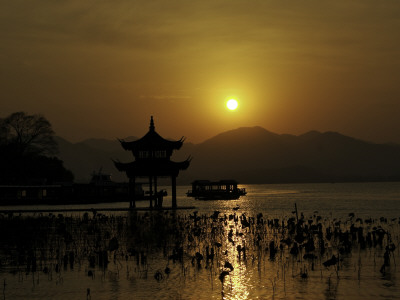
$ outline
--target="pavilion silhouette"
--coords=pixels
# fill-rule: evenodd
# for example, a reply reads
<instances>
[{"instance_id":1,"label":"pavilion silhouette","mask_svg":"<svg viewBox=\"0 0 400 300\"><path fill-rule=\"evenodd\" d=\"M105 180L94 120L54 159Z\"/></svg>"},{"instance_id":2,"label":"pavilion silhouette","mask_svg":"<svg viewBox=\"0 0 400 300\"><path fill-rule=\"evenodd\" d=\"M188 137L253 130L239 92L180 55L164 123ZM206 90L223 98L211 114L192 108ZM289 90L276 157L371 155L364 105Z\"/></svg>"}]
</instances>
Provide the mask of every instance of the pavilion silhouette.
<instances>
[{"instance_id":1,"label":"pavilion silhouette","mask_svg":"<svg viewBox=\"0 0 400 300\"><path fill-rule=\"evenodd\" d=\"M158 197L157 182L157 177L170 177L172 188L172 208L177 208L176 193L176 179L180 170L185 170L189 167L191 159L190 157L184 161L180 162L171 161L170 158L174 150L180 150L184 141L184 137L177 141L173 141L167 140L160 136L155 130L153 116L151 116L150 124L148 133L138 140L128 142L120 140L122 147L126 150L132 151L135 161L128 163L123 163L114 161L116 168L120 171L125 172L129 180L129 187L130 207L135 207L135 189L136 177L144 177L149 179L150 207L153 208L153 199L155 202L155 207L162 207L162 200ZM154 193L153 190L153 183L154 185Z\"/></svg>"}]
</instances>

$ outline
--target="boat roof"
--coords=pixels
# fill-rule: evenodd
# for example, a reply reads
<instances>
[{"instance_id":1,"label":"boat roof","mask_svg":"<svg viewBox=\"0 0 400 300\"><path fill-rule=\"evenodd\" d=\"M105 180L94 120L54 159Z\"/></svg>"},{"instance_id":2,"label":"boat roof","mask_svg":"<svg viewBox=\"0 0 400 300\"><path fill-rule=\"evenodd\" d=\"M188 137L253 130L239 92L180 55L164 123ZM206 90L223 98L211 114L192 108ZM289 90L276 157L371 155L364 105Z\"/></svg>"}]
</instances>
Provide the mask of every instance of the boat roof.
<instances>
[{"instance_id":1,"label":"boat roof","mask_svg":"<svg viewBox=\"0 0 400 300\"><path fill-rule=\"evenodd\" d=\"M236 180L228 179L230 180L227 179L223 180L216 181L204 180L196 180L192 182L192 184L197 185L217 185L232 184L236 184L237 186L238 182Z\"/></svg>"}]
</instances>

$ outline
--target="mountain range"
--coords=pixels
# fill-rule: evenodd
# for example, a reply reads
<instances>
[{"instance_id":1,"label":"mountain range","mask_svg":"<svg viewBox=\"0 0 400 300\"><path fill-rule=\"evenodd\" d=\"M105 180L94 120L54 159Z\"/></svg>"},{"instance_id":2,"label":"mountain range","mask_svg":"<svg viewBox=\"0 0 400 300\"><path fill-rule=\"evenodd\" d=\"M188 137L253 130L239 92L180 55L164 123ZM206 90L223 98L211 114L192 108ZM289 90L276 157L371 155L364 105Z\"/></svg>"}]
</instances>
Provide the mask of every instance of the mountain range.
<instances>
[{"instance_id":1,"label":"mountain range","mask_svg":"<svg viewBox=\"0 0 400 300\"><path fill-rule=\"evenodd\" d=\"M395 181L400 180L400 144L378 144L364 141L334 132L325 132L311 131L302 135L278 134L269 131L261 127L243 127L219 134L199 144L184 143L180 150L175 151L171 159L175 161L185 160L189 155L193 158L189 169L181 172L178 178L178 184L187 184L196 179L208 179L212 180L227 179L235 179L242 183L273 183L318 182L367 181ZM92 173L99 171L112 174L113 181L127 181L125 174L120 173L113 165L112 159L127 163L134 159L131 153L124 150L118 140L96 139L88 139L78 143L71 143L61 137L57 137L60 151L58 156L64 163L65 167L73 172L77 182L88 182ZM129 137L124 140L135 140L137 137Z\"/></svg>"}]
</instances>

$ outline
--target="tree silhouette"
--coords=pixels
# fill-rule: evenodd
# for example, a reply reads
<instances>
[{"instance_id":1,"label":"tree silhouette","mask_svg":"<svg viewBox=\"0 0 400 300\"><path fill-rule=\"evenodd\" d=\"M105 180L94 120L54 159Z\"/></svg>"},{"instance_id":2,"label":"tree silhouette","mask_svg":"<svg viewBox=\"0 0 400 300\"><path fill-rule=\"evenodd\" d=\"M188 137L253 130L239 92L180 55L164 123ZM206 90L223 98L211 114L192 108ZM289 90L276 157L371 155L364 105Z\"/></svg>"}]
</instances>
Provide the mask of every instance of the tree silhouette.
<instances>
[{"instance_id":1,"label":"tree silhouette","mask_svg":"<svg viewBox=\"0 0 400 300\"><path fill-rule=\"evenodd\" d=\"M23 112L16 112L5 118L0 120L0 184L18 184L43 183L50 183L73 180L73 174L64 168L63 163L60 159L51 156L57 153L58 146L54 138L54 132L49 121L44 117L40 115L28 115Z\"/></svg>"},{"instance_id":2,"label":"tree silhouette","mask_svg":"<svg viewBox=\"0 0 400 300\"><path fill-rule=\"evenodd\" d=\"M58 150L57 144L54 139L54 131L52 130L50 122L40 114L28 115L23 112L16 112L4 119L0 120L0 144L14 149L19 155L32 154L32 153L46 155L56 154Z\"/></svg>"}]
</instances>

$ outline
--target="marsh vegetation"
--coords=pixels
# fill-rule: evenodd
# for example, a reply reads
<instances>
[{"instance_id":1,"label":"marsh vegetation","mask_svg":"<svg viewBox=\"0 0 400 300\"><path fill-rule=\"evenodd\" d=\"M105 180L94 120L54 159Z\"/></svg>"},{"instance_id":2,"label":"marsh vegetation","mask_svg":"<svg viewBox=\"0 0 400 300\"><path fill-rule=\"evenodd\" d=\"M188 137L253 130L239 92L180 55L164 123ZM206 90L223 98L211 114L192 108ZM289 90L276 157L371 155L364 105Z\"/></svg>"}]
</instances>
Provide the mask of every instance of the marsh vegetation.
<instances>
[{"instance_id":1,"label":"marsh vegetation","mask_svg":"<svg viewBox=\"0 0 400 300\"><path fill-rule=\"evenodd\" d=\"M111 293L116 293L122 300L132 294L141 299L152 295L158 298L205 298L242 299L258 297L277 299L298 297L335 299L338 295L350 293L355 298L364 298L366 292L381 294L397 292L396 281L399 241L399 220L382 218L376 219L361 219L351 212L346 219L327 218L316 213L309 216L291 214L287 217L269 218L261 213L250 217L238 209L222 213L216 211L212 214L161 212L133 212L123 215L105 215L93 211L81 215L69 216L51 214L23 215L2 215L0 219L0 232L1 238L0 267L4 280L3 291L4 299L21 299L27 296L35 297L35 292L45 287L43 293L49 296L68 299L73 294L92 299L108 299ZM119 288L108 290L106 283L118 283Z\"/></svg>"}]
</instances>

